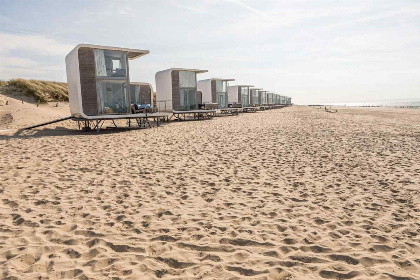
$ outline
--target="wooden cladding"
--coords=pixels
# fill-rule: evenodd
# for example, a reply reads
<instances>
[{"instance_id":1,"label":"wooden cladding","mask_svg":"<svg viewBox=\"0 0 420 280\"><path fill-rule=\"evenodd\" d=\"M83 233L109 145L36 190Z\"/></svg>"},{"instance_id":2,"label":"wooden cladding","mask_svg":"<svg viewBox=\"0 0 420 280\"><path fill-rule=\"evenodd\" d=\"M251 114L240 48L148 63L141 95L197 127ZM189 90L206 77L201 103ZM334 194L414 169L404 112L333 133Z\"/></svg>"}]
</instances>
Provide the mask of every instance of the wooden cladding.
<instances>
[{"instance_id":1,"label":"wooden cladding","mask_svg":"<svg viewBox=\"0 0 420 280\"><path fill-rule=\"evenodd\" d=\"M216 88L216 80L211 80L211 102L213 103L217 103Z\"/></svg>"},{"instance_id":2,"label":"wooden cladding","mask_svg":"<svg viewBox=\"0 0 420 280\"><path fill-rule=\"evenodd\" d=\"M152 104L152 91L150 86L148 85L140 85L140 99L142 104ZM131 94L133 94L132 92Z\"/></svg>"},{"instance_id":3,"label":"wooden cladding","mask_svg":"<svg viewBox=\"0 0 420 280\"><path fill-rule=\"evenodd\" d=\"M179 71L173 71L171 72L172 84L172 104L173 110L179 110L181 109L180 102L180 90L179 75Z\"/></svg>"},{"instance_id":4,"label":"wooden cladding","mask_svg":"<svg viewBox=\"0 0 420 280\"><path fill-rule=\"evenodd\" d=\"M96 83L95 62L93 49L89 48L81 47L78 52L79 64L80 77L81 89L82 105L83 113L87 115L98 115L98 102L96 88Z\"/></svg>"},{"instance_id":5,"label":"wooden cladding","mask_svg":"<svg viewBox=\"0 0 420 280\"><path fill-rule=\"evenodd\" d=\"M198 104L202 104L202 93L201 91L197 91L196 98L196 103Z\"/></svg>"}]
</instances>

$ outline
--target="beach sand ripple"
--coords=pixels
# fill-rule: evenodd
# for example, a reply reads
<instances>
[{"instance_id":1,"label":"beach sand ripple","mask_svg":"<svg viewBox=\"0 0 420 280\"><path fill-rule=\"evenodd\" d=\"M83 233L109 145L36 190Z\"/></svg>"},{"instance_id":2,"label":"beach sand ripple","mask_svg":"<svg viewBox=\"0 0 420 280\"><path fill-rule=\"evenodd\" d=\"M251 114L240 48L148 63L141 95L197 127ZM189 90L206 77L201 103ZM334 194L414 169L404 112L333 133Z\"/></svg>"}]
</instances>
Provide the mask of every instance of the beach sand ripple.
<instances>
[{"instance_id":1,"label":"beach sand ripple","mask_svg":"<svg viewBox=\"0 0 420 280\"><path fill-rule=\"evenodd\" d=\"M376 279L420 279L420 111L403 109L340 109L334 114L308 107L295 106L288 108L203 121L175 122L157 128L106 133L70 133L65 130L49 137L36 130L23 137L0 136L1 149L0 166L0 277L7 279L69 278L84 279Z\"/></svg>"}]
</instances>

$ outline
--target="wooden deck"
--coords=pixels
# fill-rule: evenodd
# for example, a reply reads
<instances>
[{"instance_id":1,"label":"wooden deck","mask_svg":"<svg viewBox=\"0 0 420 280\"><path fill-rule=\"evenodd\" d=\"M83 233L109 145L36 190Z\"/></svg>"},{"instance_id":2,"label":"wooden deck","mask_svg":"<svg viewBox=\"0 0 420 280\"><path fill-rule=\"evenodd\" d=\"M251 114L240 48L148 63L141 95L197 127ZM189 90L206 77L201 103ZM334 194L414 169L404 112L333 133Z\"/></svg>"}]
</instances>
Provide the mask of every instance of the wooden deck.
<instances>
[{"instance_id":1,"label":"wooden deck","mask_svg":"<svg viewBox=\"0 0 420 280\"><path fill-rule=\"evenodd\" d=\"M89 118L73 118L74 121L77 121L79 129L86 131L93 129L99 132L106 120L107 121L111 121L114 127L117 127L115 120L123 119L128 120L128 126L131 127L131 120L135 120L136 123L139 128L151 127L149 120L150 119L156 122L156 125L159 126L159 120L168 121L171 114L169 113L140 113L138 114L131 114L111 115L93 116L89 116Z\"/></svg>"},{"instance_id":2,"label":"wooden deck","mask_svg":"<svg viewBox=\"0 0 420 280\"><path fill-rule=\"evenodd\" d=\"M193 117L193 120L206 119L210 119L215 116L216 112L216 110L192 110L188 111L173 111L171 119L173 116L176 120L180 121L181 120L187 120L187 117Z\"/></svg>"},{"instance_id":3,"label":"wooden deck","mask_svg":"<svg viewBox=\"0 0 420 280\"><path fill-rule=\"evenodd\" d=\"M258 109L258 107L245 107L241 109L243 110L242 111L245 113L255 113Z\"/></svg>"},{"instance_id":4,"label":"wooden deck","mask_svg":"<svg viewBox=\"0 0 420 280\"><path fill-rule=\"evenodd\" d=\"M87 118L80 118L74 117L73 119L77 121L83 121L87 120L91 121L100 120L107 120L126 119L147 118L161 118L168 117L172 114L168 113L141 113L133 114L129 113L131 114L123 114L103 115L91 116L87 116Z\"/></svg>"},{"instance_id":5,"label":"wooden deck","mask_svg":"<svg viewBox=\"0 0 420 280\"><path fill-rule=\"evenodd\" d=\"M236 115L240 113L241 111L242 113L242 108L222 108L224 109L219 109L219 113L222 115Z\"/></svg>"}]
</instances>

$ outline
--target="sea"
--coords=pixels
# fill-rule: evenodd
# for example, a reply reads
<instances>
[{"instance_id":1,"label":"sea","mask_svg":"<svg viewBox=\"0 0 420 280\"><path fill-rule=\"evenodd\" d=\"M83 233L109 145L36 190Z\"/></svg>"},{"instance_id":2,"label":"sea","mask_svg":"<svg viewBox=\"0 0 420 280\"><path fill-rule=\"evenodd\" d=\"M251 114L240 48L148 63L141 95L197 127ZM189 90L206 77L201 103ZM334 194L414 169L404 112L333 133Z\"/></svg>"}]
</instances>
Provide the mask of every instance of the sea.
<instances>
[{"instance_id":1,"label":"sea","mask_svg":"<svg viewBox=\"0 0 420 280\"><path fill-rule=\"evenodd\" d=\"M420 109L420 99L413 99L409 100L387 100L381 101L359 102L352 102L330 103L322 103L317 106L338 106L359 107L379 107L400 108L411 108Z\"/></svg>"}]
</instances>

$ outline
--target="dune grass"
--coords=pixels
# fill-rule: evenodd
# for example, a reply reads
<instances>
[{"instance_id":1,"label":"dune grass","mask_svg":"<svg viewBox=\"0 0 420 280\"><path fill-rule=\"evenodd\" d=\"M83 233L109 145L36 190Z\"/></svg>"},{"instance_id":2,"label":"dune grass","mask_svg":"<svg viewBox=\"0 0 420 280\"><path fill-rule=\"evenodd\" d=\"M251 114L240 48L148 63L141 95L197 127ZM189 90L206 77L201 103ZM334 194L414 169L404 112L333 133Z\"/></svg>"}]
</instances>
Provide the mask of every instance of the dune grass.
<instances>
[{"instance_id":1,"label":"dune grass","mask_svg":"<svg viewBox=\"0 0 420 280\"><path fill-rule=\"evenodd\" d=\"M12 86L21 90L26 94L34 97L38 101L43 103L57 101L68 101L68 89L66 83L49 81L33 80L27 80L19 78L17 79L8 80L7 85Z\"/></svg>"},{"instance_id":2,"label":"dune grass","mask_svg":"<svg viewBox=\"0 0 420 280\"><path fill-rule=\"evenodd\" d=\"M22 91L26 94L34 97L38 101L45 103L45 102L64 101L68 101L68 89L66 83L50 81L32 80L28 80L19 78L17 79L12 79L8 81L0 80L0 86L10 86ZM156 92L153 92L153 103L156 107Z\"/></svg>"}]
</instances>

